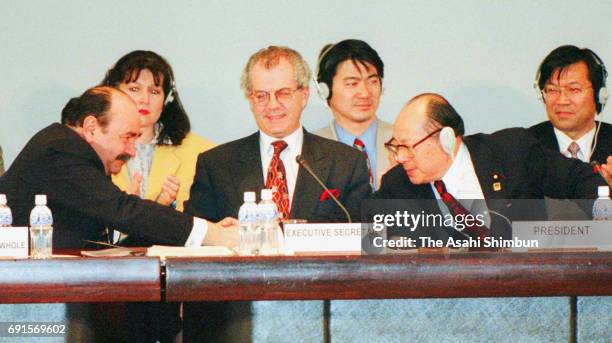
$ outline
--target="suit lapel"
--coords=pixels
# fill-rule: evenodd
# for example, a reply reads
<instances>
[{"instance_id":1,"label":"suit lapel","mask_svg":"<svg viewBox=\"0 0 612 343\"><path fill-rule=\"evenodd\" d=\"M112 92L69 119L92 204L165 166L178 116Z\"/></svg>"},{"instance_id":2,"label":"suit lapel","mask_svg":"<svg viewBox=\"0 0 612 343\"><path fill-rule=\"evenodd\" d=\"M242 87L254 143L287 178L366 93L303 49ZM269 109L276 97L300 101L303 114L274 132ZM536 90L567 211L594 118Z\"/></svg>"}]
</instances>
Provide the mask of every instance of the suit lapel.
<instances>
[{"instance_id":1,"label":"suit lapel","mask_svg":"<svg viewBox=\"0 0 612 343\"><path fill-rule=\"evenodd\" d=\"M378 120L378 124L376 138L376 153L377 159L376 163L377 168L376 168L378 175L374 176L380 179L379 176L382 176L389 168L389 161L387 157L388 153L383 144L387 142L392 135L392 126L381 120ZM380 180L378 180L378 187L380 187Z\"/></svg>"},{"instance_id":2,"label":"suit lapel","mask_svg":"<svg viewBox=\"0 0 612 343\"><path fill-rule=\"evenodd\" d=\"M556 151L560 151L560 147L551 122L549 122L551 121L547 122L542 131L542 137L541 141L543 142L546 147Z\"/></svg>"},{"instance_id":3,"label":"suit lapel","mask_svg":"<svg viewBox=\"0 0 612 343\"><path fill-rule=\"evenodd\" d=\"M473 165L485 199L502 199L506 198L506 177L503 173L503 167L490 147L472 140L471 137L465 137L464 142L468 149Z\"/></svg>"},{"instance_id":4,"label":"suit lapel","mask_svg":"<svg viewBox=\"0 0 612 343\"><path fill-rule=\"evenodd\" d=\"M238 158L234 160L234 169L227 172L233 174L234 189L237 191L236 198L242 200L244 191L252 191L257 192L265 187L263 176L259 142L259 132L256 133L246 138L242 148L238 154ZM230 155L228 158L232 158Z\"/></svg>"},{"instance_id":5,"label":"suit lapel","mask_svg":"<svg viewBox=\"0 0 612 343\"><path fill-rule=\"evenodd\" d=\"M597 136L597 144L593 153L590 158L590 162L596 161L601 164L606 163L608 156L612 155L612 126L608 124L602 122L599 133Z\"/></svg>"},{"instance_id":6,"label":"suit lapel","mask_svg":"<svg viewBox=\"0 0 612 343\"><path fill-rule=\"evenodd\" d=\"M298 172L294 194L291 204L290 218L302 219L310 218L314 212L319 202L319 198L323 191L321 187L311 175L300 166ZM306 159L313 170L326 185L330 170L332 160L325 155L314 139L313 135L304 130L304 138L302 148L302 156Z\"/></svg>"},{"instance_id":7,"label":"suit lapel","mask_svg":"<svg viewBox=\"0 0 612 343\"><path fill-rule=\"evenodd\" d=\"M338 139L334 124L335 122L336 121L332 120L329 125L329 137L325 137L336 141L338 141Z\"/></svg>"},{"instance_id":8,"label":"suit lapel","mask_svg":"<svg viewBox=\"0 0 612 343\"><path fill-rule=\"evenodd\" d=\"M155 200L161 192L163 182L169 174L176 174L181 164L181 160L176 155L174 151L175 150L173 146L156 147L154 154L149 175L148 183L146 189L145 199Z\"/></svg>"}]
</instances>

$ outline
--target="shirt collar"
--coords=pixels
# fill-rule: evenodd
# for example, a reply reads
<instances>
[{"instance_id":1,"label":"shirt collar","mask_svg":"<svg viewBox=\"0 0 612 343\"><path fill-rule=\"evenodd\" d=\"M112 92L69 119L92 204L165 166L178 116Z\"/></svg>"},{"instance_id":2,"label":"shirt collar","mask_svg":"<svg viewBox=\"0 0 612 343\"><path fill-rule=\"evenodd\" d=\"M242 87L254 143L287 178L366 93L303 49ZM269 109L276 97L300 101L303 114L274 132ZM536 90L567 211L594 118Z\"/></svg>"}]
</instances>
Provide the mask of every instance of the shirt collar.
<instances>
[{"instance_id":1,"label":"shirt collar","mask_svg":"<svg viewBox=\"0 0 612 343\"><path fill-rule=\"evenodd\" d=\"M136 143L136 146L141 145L157 145L159 142L159 137L160 133L163 128L163 124L161 122L157 122L154 126L154 135L151 141L147 143ZM165 144L170 145L173 143L172 142L168 136L162 143Z\"/></svg>"},{"instance_id":2,"label":"shirt collar","mask_svg":"<svg viewBox=\"0 0 612 343\"><path fill-rule=\"evenodd\" d=\"M467 170L470 170L466 167L471 166L470 161L469 153L465 145L462 141L458 150L457 156L453 160L449 168L442 178L442 179L446 185L452 184L455 185L461 183Z\"/></svg>"},{"instance_id":3,"label":"shirt collar","mask_svg":"<svg viewBox=\"0 0 612 343\"><path fill-rule=\"evenodd\" d=\"M448 192L454 196L459 201L471 199L484 199L484 195L477 176L470 153L466 145L462 142L459 147L458 152L446 173L442 178ZM470 209L472 205L469 201L464 201L463 205ZM433 188L435 191L435 188L431 182Z\"/></svg>"},{"instance_id":4,"label":"shirt collar","mask_svg":"<svg viewBox=\"0 0 612 343\"><path fill-rule=\"evenodd\" d=\"M353 135L347 131L334 120L333 126L335 130L339 141L350 146L353 146L354 141L357 137L365 144L367 148L371 148L375 144L376 140L376 136L378 123L378 118L372 122L372 123L364 133L358 137Z\"/></svg>"},{"instance_id":5,"label":"shirt collar","mask_svg":"<svg viewBox=\"0 0 612 343\"><path fill-rule=\"evenodd\" d=\"M270 136L266 134L260 130L260 152L264 155L273 156L273 148L272 143L276 141L281 140L285 141L289 145L281 154L286 151L290 151L300 153L303 141L304 135L302 126L300 125L294 132L283 138L277 138Z\"/></svg>"},{"instance_id":6,"label":"shirt collar","mask_svg":"<svg viewBox=\"0 0 612 343\"><path fill-rule=\"evenodd\" d=\"M584 161L588 161L590 159L590 155L593 139L595 134L596 126L595 126L575 142L579 145L580 149L578 153L579 157ZM568 136L562 131L554 127L554 131L558 142L559 148L564 155L569 156L568 151L569 146L574 140Z\"/></svg>"}]
</instances>

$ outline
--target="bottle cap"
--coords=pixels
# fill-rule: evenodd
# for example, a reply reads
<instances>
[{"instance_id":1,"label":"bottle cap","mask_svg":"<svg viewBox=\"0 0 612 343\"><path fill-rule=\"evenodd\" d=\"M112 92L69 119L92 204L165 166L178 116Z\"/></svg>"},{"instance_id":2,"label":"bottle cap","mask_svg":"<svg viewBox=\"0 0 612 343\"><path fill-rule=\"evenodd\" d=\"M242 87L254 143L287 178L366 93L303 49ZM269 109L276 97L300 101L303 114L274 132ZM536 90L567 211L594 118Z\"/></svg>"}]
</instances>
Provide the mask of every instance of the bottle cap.
<instances>
[{"instance_id":1,"label":"bottle cap","mask_svg":"<svg viewBox=\"0 0 612 343\"><path fill-rule=\"evenodd\" d=\"M273 196L272 190L270 189L262 189L261 192L261 199L264 200L272 200Z\"/></svg>"},{"instance_id":2,"label":"bottle cap","mask_svg":"<svg viewBox=\"0 0 612 343\"><path fill-rule=\"evenodd\" d=\"M39 194L35 195L35 205L39 206L43 206L47 205L47 196L43 194Z\"/></svg>"},{"instance_id":3,"label":"bottle cap","mask_svg":"<svg viewBox=\"0 0 612 343\"><path fill-rule=\"evenodd\" d=\"M2 205L2 206L7 204L7 202L6 195L4 194L0 194L0 205Z\"/></svg>"},{"instance_id":4,"label":"bottle cap","mask_svg":"<svg viewBox=\"0 0 612 343\"><path fill-rule=\"evenodd\" d=\"M244 199L243 197L244 202L255 202L256 196L255 192L244 192Z\"/></svg>"},{"instance_id":5,"label":"bottle cap","mask_svg":"<svg viewBox=\"0 0 612 343\"><path fill-rule=\"evenodd\" d=\"M598 197L609 197L610 195L610 187L608 186L599 186L598 189Z\"/></svg>"}]
</instances>

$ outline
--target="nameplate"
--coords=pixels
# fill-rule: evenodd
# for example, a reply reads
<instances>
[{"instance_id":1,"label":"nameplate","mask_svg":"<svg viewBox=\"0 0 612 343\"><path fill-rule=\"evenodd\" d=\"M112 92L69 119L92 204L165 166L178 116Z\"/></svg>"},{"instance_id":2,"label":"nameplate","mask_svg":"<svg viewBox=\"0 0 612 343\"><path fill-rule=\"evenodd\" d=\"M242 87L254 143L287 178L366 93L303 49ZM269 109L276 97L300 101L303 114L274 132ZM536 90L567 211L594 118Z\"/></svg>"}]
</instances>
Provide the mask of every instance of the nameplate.
<instances>
[{"instance_id":1,"label":"nameplate","mask_svg":"<svg viewBox=\"0 0 612 343\"><path fill-rule=\"evenodd\" d=\"M537 247L533 245L526 247L513 247L512 251L525 251L535 249L585 249L612 250L612 221L543 221L523 222L515 221L512 226L513 230L513 236L521 241L528 241L537 242Z\"/></svg>"},{"instance_id":2,"label":"nameplate","mask_svg":"<svg viewBox=\"0 0 612 343\"><path fill-rule=\"evenodd\" d=\"M19 258L28 258L29 254L28 246L29 247L28 227L0 227L0 257Z\"/></svg>"},{"instance_id":3,"label":"nameplate","mask_svg":"<svg viewBox=\"0 0 612 343\"><path fill-rule=\"evenodd\" d=\"M309 223L307 224L288 224L284 225L284 233L285 237L284 244L285 255L306 254L337 254L342 253L361 254L361 223L349 223Z\"/></svg>"}]
</instances>

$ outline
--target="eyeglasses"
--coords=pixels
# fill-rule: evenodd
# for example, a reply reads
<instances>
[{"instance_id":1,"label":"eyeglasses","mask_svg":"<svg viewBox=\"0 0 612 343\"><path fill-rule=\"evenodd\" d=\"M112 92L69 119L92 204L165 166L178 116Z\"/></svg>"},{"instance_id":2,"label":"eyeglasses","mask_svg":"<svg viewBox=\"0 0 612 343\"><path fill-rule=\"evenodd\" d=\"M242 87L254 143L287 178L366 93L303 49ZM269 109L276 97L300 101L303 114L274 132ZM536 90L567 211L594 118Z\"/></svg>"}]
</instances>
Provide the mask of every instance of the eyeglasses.
<instances>
[{"instance_id":1,"label":"eyeglasses","mask_svg":"<svg viewBox=\"0 0 612 343\"><path fill-rule=\"evenodd\" d=\"M422 143L434 135L440 132L443 129L441 128L432 132L414 144L410 146L401 144L394 144L390 143L394 140L393 136L389 141L384 144L385 148L394 155L395 159L401 154L407 154L410 156L415 156L415 148Z\"/></svg>"},{"instance_id":2,"label":"eyeglasses","mask_svg":"<svg viewBox=\"0 0 612 343\"><path fill-rule=\"evenodd\" d=\"M275 91L274 94L276 101L284 105L291 101L295 92L301 89L301 87L293 89L289 88L283 88ZM271 97L271 93L266 91L254 91L251 93L251 97L256 105L261 106L266 106L269 102Z\"/></svg>"},{"instance_id":3,"label":"eyeglasses","mask_svg":"<svg viewBox=\"0 0 612 343\"><path fill-rule=\"evenodd\" d=\"M571 98L575 98L579 96L584 92L589 89L594 88L591 86L587 87L583 87L579 85L558 86L556 85L546 85L542 91L543 97L547 100L553 100L559 98L563 91L567 97Z\"/></svg>"}]
</instances>

